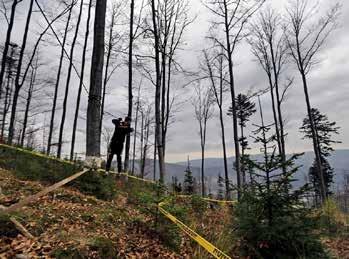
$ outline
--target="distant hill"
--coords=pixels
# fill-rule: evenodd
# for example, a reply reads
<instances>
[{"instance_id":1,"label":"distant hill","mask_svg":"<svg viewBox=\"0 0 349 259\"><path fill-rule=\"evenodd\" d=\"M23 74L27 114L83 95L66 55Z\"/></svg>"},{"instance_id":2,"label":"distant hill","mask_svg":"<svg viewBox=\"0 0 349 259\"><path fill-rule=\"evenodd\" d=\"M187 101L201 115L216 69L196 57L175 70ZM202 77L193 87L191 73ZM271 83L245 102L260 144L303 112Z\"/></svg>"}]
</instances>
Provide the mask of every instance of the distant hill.
<instances>
[{"instance_id":1,"label":"distant hill","mask_svg":"<svg viewBox=\"0 0 349 259\"><path fill-rule=\"evenodd\" d=\"M344 172L349 172L349 150L336 150L328 160L335 171L335 181L334 188L343 181ZM205 161L205 175L209 184L211 189L215 191L218 175L219 173L224 174L223 158L207 158ZM314 158L313 152L305 152L297 161L297 165L301 166L296 176L297 181L293 184L297 187L304 184L307 178L308 171L313 162ZM171 182L174 175L181 181L183 181L187 164L186 160L185 162L170 163L166 163L166 182ZM194 177L200 179L201 159L189 160ZM233 167L234 157L228 157L229 177L235 184L236 180L235 171L232 170ZM148 159L146 163L146 171L147 173L146 178L153 178L153 160ZM261 155L251 155L252 159L258 160L262 158ZM136 172L139 168L137 161L136 160ZM158 177L158 167L157 169L157 173L156 177Z\"/></svg>"}]
</instances>

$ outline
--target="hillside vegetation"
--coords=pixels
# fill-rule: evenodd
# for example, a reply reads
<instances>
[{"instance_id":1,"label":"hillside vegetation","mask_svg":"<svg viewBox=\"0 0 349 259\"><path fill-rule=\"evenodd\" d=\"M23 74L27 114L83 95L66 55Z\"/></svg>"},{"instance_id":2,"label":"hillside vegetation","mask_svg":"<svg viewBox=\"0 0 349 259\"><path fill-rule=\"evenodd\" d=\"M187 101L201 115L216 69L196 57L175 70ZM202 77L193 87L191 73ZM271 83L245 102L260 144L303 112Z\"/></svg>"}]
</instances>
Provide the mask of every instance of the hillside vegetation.
<instances>
[{"instance_id":1,"label":"hillside vegetation","mask_svg":"<svg viewBox=\"0 0 349 259\"><path fill-rule=\"evenodd\" d=\"M246 209L241 206L220 205L202 200L199 196L184 197L169 193L167 188L123 176L105 174L100 172L91 171L67 186L54 191L16 212L9 215L0 213L0 258L12 258L20 256L27 258L43 257L48 258L213 258L207 252L160 213L157 206L159 202L166 201L165 209L223 251L233 258L258 258L241 252L247 243L237 235L238 231L246 221L241 221L239 214ZM2 148L0 155L0 164L3 169L0 170L0 205L9 206L32 194L36 193L48 186L75 172L82 168L59 160L52 160L27 152ZM339 211L334 202L328 201L322 209L312 212L317 224L313 231L319 235L327 253L335 258L349 258L348 225L348 217ZM10 216L15 218L36 238L33 240L25 237L18 231L10 220ZM268 243L263 242L263 247L258 248L268 249Z\"/></svg>"}]
</instances>

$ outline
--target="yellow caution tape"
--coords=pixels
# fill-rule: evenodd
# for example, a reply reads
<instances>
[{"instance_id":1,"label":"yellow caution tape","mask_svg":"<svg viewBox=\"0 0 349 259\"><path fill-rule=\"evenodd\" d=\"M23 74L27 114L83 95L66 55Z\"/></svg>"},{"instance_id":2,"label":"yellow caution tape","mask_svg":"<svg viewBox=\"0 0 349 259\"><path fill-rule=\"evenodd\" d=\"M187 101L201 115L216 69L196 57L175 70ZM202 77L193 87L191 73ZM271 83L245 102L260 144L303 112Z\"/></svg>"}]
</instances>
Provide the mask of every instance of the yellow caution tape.
<instances>
[{"instance_id":1,"label":"yellow caution tape","mask_svg":"<svg viewBox=\"0 0 349 259\"><path fill-rule=\"evenodd\" d=\"M129 178L135 179L141 181L149 183L156 184L156 182L152 180L140 178L129 174L127 173L118 173L113 171L109 171L109 173L114 174L123 175ZM107 171L104 169L99 169L96 171L103 172L105 173Z\"/></svg>"},{"instance_id":2,"label":"yellow caution tape","mask_svg":"<svg viewBox=\"0 0 349 259\"><path fill-rule=\"evenodd\" d=\"M161 213L174 223L184 232L205 249L212 255L216 258L221 259L232 259L222 251L216 247L208 241L202 237L193 230L186 225L164 209L162 207L165 203L166 202L162 202L158 204L158 208Z\"/></svg>"},{"instance_id":3,"label":"yellow caution tape","mask_svg":"<svg viewBox=\"0 0 349 259\"><path fill-rule=\"evenodd\" d=\"M0 146L1 146L12 149L26 153L34 155L39 157L46 158L52 160L53 160L64 163L72 165L76 164L75 163L70 161L65 160L50 156L37 152L33 151L31 151L21 148L8 145L4 144L0 144Z\"/></svg>"},{"instance_id":4,"label":"yellow caution tape","mask_svg":"<svg viewBox=\"0 0 349 259\"><path fill-rule=\"evenodd\" d=\"M211 202L226 204L235 204L236 202L237 201L229 200L220 200L209 198L201 198L206 201ZM177 197L184 198L190 198L193 196L189 195L177 195Z\"/></svg>"}]
</instances>

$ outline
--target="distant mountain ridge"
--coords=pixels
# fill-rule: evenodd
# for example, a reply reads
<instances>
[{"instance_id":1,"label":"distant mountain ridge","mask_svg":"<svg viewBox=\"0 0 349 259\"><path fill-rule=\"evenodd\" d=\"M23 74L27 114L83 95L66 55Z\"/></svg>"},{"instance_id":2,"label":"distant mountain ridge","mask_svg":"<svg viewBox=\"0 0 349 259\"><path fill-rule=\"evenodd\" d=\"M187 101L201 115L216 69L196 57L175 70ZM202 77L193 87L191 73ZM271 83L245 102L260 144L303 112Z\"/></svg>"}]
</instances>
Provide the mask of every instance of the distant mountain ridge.
<instances>
[{"instance_id":1,"label":"distant mountain ridge","mask_svg":"<svg viewBox=\"0 0 349 259\"><path fill-rule=\"evenodd\" d=\"M343 149L341 150L335 150L329 159L329 161L335 172L334 188L344 180L343 176L345 172L349 172L349 149ZM224 175L224 169L223 158L205 158L205 172L206 180L210 188L214 190L216 189L218 174ZM295 177L298 181L295 182L295 187L303 185L307 179L308 171L313 162L314 158L313 152L305 152L304 155L299 158L296 163L300 168ZM179 181L183 181L187 165L187 161L172 163L166 163L165 167L166 169L166 175L165 179L169 184L172 180L172 177L177 177ZM194 177L200 180L201 159L195 159L193 160L189 160ZM235 171L232 170L234 161L234 157L228 157L229 178L234 184L236 181L236 176ZM150 159L146 161L146 178L153 179L153 160ZM251 155L251 159L257 160L261 159L262 155ZM136 160L136 171L139 171L139 166ZM158 178L158 167L156 177Z\"/></svg>"}]
</instances>

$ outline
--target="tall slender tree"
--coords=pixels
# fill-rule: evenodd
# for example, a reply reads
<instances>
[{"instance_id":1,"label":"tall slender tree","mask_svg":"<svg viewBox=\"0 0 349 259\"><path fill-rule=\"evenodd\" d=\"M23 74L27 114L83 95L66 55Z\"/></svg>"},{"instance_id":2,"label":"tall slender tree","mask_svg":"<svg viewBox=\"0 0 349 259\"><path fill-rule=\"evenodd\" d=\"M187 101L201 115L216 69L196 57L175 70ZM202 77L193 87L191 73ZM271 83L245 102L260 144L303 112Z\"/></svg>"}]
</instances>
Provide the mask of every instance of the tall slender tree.
<instances>
[{"instance_id":1,"label":"tall slender tree","mask_svg":"<svg viewBox=\"0 0 349 259\"><path fill-rule=\"evenodd\" d=\"M215 56L210 58L208 55L207 51L204 51L205 65L205 69L207 73L211 84L211 88L215 102L219 110L219 118L221 131L221 135L223 154L224 173L225 181L225 196L228 200L230 196L230 183L228 171L227 155L226 144L225 131L223 111L224 107L223 108L224 94L227 90L226 85L226 73L224 70L224 54L221 52L215 53Z\"/></svg>"},{"instance_id":2,"label":"tall slender tree","mask_svg":"<svg viewBox=\"0 0 349 259\"><path fill-rule=\"evenodd\" d=\"M210 87L205 87L199 84L195 85L195 96L192 103L194 107L195 117L199 125L200 146L201 148L201 193L203 197L206 195L205 184L205 150L206 144L207 128L207 124L209 120L213 114L213 103L212 92Z\"/></svg>"},{"instance_id":3,"label":"tall slender tree","mask_svg":"<svg viewBox=\"0 0 349 259\"><path fill-rule=\"evenodd\" d=\"M310 100L308 75L316 62L315 58L323 46L326 40L335 27L341 6L337 3L322 17L313 24L312 21L317 12L317 8L309 6L309 2L305 0L290 0L290 3L287 9L287 22L285 25L285 35L289 53L294 62L295 63L301 77L306 105L312 136L313 147L315 155L318 175L321 183L321 198L323 202L327 198L326 189L321 161L321 157L318 140L316 136L316 131L314 121L311 110L312 108Z\"/></svg>"},{"instance_id":4,"label":"tall slender tree","mask_svg":"<svg viewBox=\"0 0 349 259\"><path fill-rule=\"evenodd\" d=\"M63 40L61 47L61 51L60 55L59 64L57 71L56 81L55 83L53 100L51 112L49 131L47 149L46 151L47 155L50 155L52 143L53 132L54 128L54 124L56 109L58 95L59 85L61 77L62 71L63 62L65 47L66 42L69 28L70 21L71 19L74 0L72 0L69 9L68 15L65 26Z\"/></svg>"},{"instance_id":5,"label":"tall slender tree","mask_svg":"<svg viewBox=\"0 0 349 259\"><path fill-rule=\"evenodd\" d=\"M1 100L2 93L3 77L4 79L6 64L6 58L8 55L8 51L10 47L11 37L12 32L15 20L16 9L18 4L19 3L23 0L13 0L11 8L11 13L8 25L6 36L3 53L2 56L1 66L0 75L0 98Z\"/></svg>"},{"instance_id":6,"label":"tall slender tree","mask_svg":"<svg viewBox=\"0 0 349 259\"><path fill-rule=\"evenodd\" d=\"M134 33L134 21L135 1L131 0L130 5L130 11L129 32L129 42L128 63L128 117L132 120L133 97L133 48L135 36ZM130 134L128 134L126 138L125 152L125 156L124 167L125 171L128 170L129 164L129 160L130 138ZM132 171L133 173L134 167L134 163L133 161Z\"/></svg>"},{"instance_id":7,"label":"tall slender tree","mask_svg":"<svg viewBox=\"0 0 349 259\"><path fill-rule=\"evenodd\" d=\"M91 17L92 1L94 0L90 0L88 6L87 16L86 23L86 27L84 39L84 43L82 53L81 66L79 84L77 96L73 126L72 133L71 145L70 156L70 160L73 160L74 156L75 148L76 137L77 125L80 107L81 96L82 88L84 84L85 67L87 50L88 39L90 31L90 21Z\"/></svg>"},{"instance_id":8,"label":"tall slender tree","mask_svg":"<svg viewBox=\"0 0 349 259\"><path fill-rule=\"evenodd\" d=\"M154 61L156 77L155 84L155 135L157 147L157 151L159 160L159 169L160 177L159 179L160 183L164 183L165 172L164 153L161 128L162 130L161 111L160 107L161 103L161 80L160 57L160 38L158 28L158 19L156 5L155 0L151 0L151 6L152 26L153 24L152 32L154 40L154 47L155 57Z\"/></svg>"},{"instance_id":9,"label":"tall slender tree","mask_svg":"<svg viewBox=\"0 0 349 259\"><path fill-rule=\"evenodd\" d=\"M211 33L209 37L215 45L223 48L226 54L225 55L228 63L229 81L233 122L233 129L235 156L235 165L237 177L238 193L238 199L240 198L241 182L241 172L240 163L241 158L239 146L238 127L238 122L236 108L236 97L234 67L234 59L233 54L235 53L236 47L246 35L244 29L248 21L257 11L263 4L266 0L258 0L254 1L250 0L241 1L231 0L211 0L206 2L207 8L212 11L213 14L217 19L212 22ZM223 36L219 34L221 28L224 33Z\"/></svg>"},{"instance_id":10,"label":"tall slender tree","mask_svg":"<svg viewBox=\"0 0 349 259\"><path fill-rule=\"evenodd\" d=\"M101 112L101 98L102 86L103 72L104 56L105 38L104 40L105 32L105 20L106 16L107 0L96 0L95 16L94 27L94 35L92 59L89 94L87 113L86 146L86 157L100 157L100 152L101 132L100 128Z\"/></svg>"},{"instance_id":11,"label":"tall slender tree","mask_svg":"<svg viewBox=\"0 0 349 259\"><path fill-rule=\"evenodd\" d=\"M79 31L82 14L84 2L84 0L80 0L80 7L74 34L73 39L71 46L70 53L70 57L67 76L63 104L62 114L59 132L58 142L57 153L57 157L60 158L61 156L63 142L64 124L65 126L66 113L68 98L70 83L73 64L75 47Z\"/></svg>"},{"instance_id":12,"label":"tall slender tree","mask_svg":"<svg viewBox=\"0 0 349 259\"><path fill-rule=\"evenodd\" d=\"M15 127L16 112L19 94L21 88L23 84L20 83L21 75L21 71L23 63L23 59L28 37L30 23L32 15L34 0L30 0L27 16L24 30L22 43L19 55L17 66L15 81L15 86L12 104L11 115L10 123L9 128L8 143L11 144L13 140Z\"/></svg>"}]
</instances>

